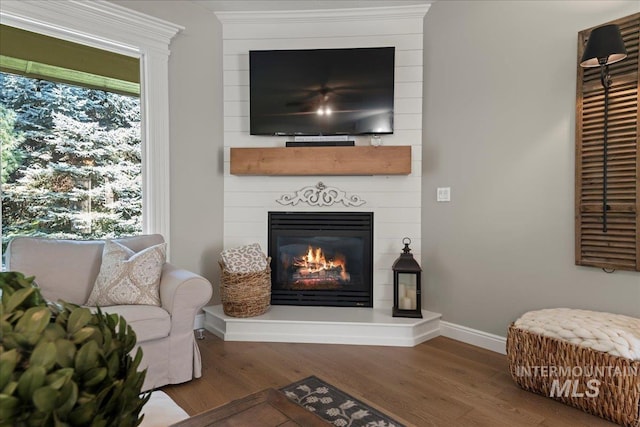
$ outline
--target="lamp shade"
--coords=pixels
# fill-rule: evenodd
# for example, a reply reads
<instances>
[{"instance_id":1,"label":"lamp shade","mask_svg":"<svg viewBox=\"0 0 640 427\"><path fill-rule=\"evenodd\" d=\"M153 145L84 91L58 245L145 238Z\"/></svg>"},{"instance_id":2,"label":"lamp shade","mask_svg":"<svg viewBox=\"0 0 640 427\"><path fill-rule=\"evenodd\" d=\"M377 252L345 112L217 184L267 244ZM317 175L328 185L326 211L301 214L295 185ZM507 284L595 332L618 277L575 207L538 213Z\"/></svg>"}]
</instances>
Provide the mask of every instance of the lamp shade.
<instances>
[{"instance_id":1,"label":"lamp shade","mask_svg":"<svg viewBox=\"0 0 640 427\"><path fill-rule=\"evenodd\" d=\"M614 24L610 24L593 29L590 34L580 64L583 67L595 67L601 65L606 65L614 63L626 58L627 54L622 38L619 27Z\"/></svg>"}]
</instances>

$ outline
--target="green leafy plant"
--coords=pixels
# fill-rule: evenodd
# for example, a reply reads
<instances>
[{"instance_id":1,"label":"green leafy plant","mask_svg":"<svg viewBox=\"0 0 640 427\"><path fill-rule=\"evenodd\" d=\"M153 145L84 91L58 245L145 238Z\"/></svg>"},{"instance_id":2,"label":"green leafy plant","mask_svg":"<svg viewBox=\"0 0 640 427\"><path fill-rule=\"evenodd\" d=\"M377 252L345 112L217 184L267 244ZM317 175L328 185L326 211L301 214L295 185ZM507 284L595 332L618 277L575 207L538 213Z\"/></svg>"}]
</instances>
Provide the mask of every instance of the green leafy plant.
<instances>
[{"instance_id":1,"label":"green leafy plant","mask_svg":"<svg viewBox=\"0 0 640 427\"><path fill-rule=\"evenodd\" d=\"M1 301L0 316L0 425L23 426L136 426L142 421L138 414L151 395L140 393L147 370L137 372L143 353L139 348L133 358L130 354L136 343L135 333L121 316L103 313L98 307L97 312L69 303L47 303L32 280L17 272L2 272L0 276Z\"/></svg>"}]
</instances>

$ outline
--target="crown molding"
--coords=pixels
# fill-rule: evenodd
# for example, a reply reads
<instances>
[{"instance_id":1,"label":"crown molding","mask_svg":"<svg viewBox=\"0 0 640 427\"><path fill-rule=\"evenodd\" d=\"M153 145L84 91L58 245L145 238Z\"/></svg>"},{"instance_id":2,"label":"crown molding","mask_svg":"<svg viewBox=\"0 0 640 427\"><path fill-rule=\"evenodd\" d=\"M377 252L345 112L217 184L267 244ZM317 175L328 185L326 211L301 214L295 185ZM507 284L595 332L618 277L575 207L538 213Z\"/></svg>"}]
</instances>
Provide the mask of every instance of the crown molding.
<instances>
[{"instance_id":1,"label":"crown molding","mask_svg":"<svg viewBox=\"0 0 640 427\"><path fill-rule=\"evenodd\" d=\"M277 23L310 23L338 21L363 21L420 18L424 18L430 7L430 4L388 7L356 8L317 10L262 11L226 11L214 12L218 19L224 24L245 24L270 22Z\"/></svg>"},{"instance_id":2,"label":"crown molding","mask_svg":"<svg viewBox=\"0 0 640 427\"><path fill-rule=\"evenodd\" d=\"M142 50L157 50L168 55L168 46L171 40L184 27L102 0L91 1L71 0L3 0L0 12L0 22L3 24L55 37L104 49L108 45L111 51L131 55Z\"/></svg>"}]
</instances>

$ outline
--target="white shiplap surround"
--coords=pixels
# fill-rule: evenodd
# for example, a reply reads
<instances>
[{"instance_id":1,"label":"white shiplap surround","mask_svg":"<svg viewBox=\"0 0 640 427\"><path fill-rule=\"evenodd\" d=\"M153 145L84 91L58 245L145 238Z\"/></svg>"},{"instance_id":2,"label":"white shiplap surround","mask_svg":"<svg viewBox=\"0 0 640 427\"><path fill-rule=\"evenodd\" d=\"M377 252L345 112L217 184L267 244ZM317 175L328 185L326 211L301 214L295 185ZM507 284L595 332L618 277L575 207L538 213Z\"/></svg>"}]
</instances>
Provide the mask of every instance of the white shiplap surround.
<instances>
[{"instance_id":1,"label":"white shiplap surround","mask_svg":"<svg viewBox=\"0 0 640 427\"><path fill-rule=\"evenodd\" d=\"M423 42L423 20L429 5L381 8L270 12L216 12L223 26L224 112L224 248L257 242L267 251L267 212L272 211L365 211L374 213L374 308L390 308L393 302L391 265L401 252L403 236L410 237L412 250L417 260L421 260L421 177ZM396 50L395 67L395 134L382 136L383 145L412 145L412 173L407 176L344 176L290 177L234 176L229 174L229 148L234 147L283 147L287 137L249 136L249 51L268 49L346 48L394 46ZM340 204L321 208L302 205L284 207L275 201L284 194L292 193L305 186L316 185L319 181L360 197L367 202L360 207L346 208ZM370 137L356 137L356 145L370 145Z\"/></svg>"}]
</instances>

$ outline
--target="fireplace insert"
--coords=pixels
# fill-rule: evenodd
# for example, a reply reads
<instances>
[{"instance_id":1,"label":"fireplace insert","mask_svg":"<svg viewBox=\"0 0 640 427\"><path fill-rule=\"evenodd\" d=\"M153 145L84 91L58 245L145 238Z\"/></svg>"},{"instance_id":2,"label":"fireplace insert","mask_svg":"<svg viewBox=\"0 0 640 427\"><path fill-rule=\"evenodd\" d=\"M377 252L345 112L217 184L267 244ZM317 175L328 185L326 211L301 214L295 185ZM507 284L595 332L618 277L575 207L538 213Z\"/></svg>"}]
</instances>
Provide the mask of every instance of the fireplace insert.
<instances>
[{"instance_id":1,"label":"fireplace insert","mask_svg":"<svg viewBox=\"0 0 640 427\"><path fill-rule=\"evenodd\" d=\"M269 212L269 243L268 247L272 270L272 281L271 304L278 305L352 306L365 307L373 307L373 212Z\"/></svg>"}]
</instances>

